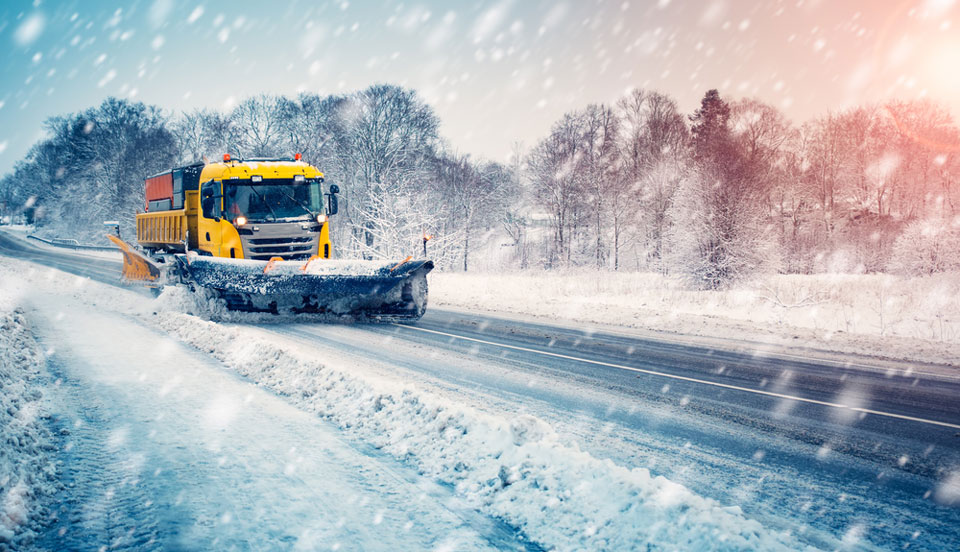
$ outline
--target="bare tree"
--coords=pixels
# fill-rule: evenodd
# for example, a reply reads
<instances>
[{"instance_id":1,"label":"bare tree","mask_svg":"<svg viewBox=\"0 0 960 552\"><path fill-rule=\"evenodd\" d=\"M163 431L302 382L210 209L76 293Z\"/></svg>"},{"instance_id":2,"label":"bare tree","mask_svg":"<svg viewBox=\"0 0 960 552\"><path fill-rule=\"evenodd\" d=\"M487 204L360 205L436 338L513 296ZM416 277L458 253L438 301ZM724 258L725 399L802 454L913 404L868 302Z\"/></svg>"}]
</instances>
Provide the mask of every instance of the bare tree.
<instances>
[{"instance_id":1,"label":"bare tree","mask_svg":"<svg viewBox=\"0 0 960 552\"><path fill-rule=\"evenodd\" d=\"M754 99L745 99L732 103L730 124L739 149L742 153L744 166L742 176L749 178L753 193L761 195L768 209L772 211L772 191L777 185L777 181L783 177L784 161L784 154L793 130L792 126L779 110L774 107Z\"/></svg>"},{"instance_id":2,"label":"bare tree","mask_svg":"<svg viewBox=\"0 0 960 552\"><path fill-rule=\"evenodd\" d=\"M553 228L553 245L551 251L551 263L570 263L572 250L571 243L577 212L582 204L582 181L577 171L577 165L582 154L583 144L581 143L583 123L581 114L572 113L566 115L552 127L550 135L536 146L531 152L528 158L528 167L535 201L550 214Z\"/></svg>"},{"instance_id":3,"label":"bare tree","mask_svg":"<svg viewBox=\"0 0 960 552\"><path fill-rule=\"evenodd\" d=\"M659 92L649 92L636 89L618 102L618 110L622 124L620 154L622 164L621 173L624 182L615 189L611 201L614 205L613 211L615 268L620 266L619 253L625 230L636 224L640 224L649 262L658 270L663 270L663 240L669 223L667 215L675 191L688 165L687 152L688 130L674 100Z\"/></svg>"},{"instance_id":4,"label":"bare tree","mask_svg":"<svg viewBox=\"0 0 960 552\"><path fill-rule=\"evenodd\" d=\"M177 141L178 159L180 163L189 163L205 159L216 159L224 153L229 153L230 149L228 145L230 137L233 132L231 119L221 113L205 109L200 109L187 113L183 113L171 122L171 131Z\"/></svg>"},{"instance_id":5,"label":"bare tree","mask_svg":"<svg viewBox=\"0 0 960 552\"><path fill-rule=\"evenodd\" d=\"M375 85L351 97L338 106L337 115L342 133L337 143L338 164L344 178L353 185L348 197L353 231L352 242L360 254L367 257L394 256L410 242L415 242L422 230L412 212L401 208L405 206L409 208L425 198L421 182L427 178L437 141L438 120L430 107L423 103L414 91L387 85ZM393 234L378 231L377 226L386 219L394 219Z\"/></svg>"},{"instance_id":6,"label":"bare tree","mask_svg":"<svg viewBox=\"0 0 960 552\"><path fill-rule=\"evenodd\" d=\"M504 186L503 195L506 199L503 203L500 222L503 229L512 241L511 245L514 249L516 259L521 269L526 269L528 265L528 252L527 241L529 226L529 221L526 215L527 209L526 199L528 195L523 179L526 157L522 141L516 141L512 144L509 168L510 174L510 186Z\"/></svg>"},{"instance_id":7,"label":"bare tree","mask_svg":"<svg viewBox=\"0 0 960 552\"><path fill-rule=\"evenodd\" d=\"M468 271L472 237L476 242L476 237L483 228L491 226L494 222L501 219L507 201L506 192L512 175L502 166L495 163L474 164L467 155L450 154L439 156L436 162L436 173L437 193L444 203L452 223L456 229L462 249L462 267L464 272Z\"/></svg>"},{"instance_id":8,"label":"bare tree","mask_svg":"<svg viewBox=\"0 0 960 552\"><path fill-rule=\"evenodd\" d=\"M582 113L581 117L583 122L582 135L579 140L582 144L582 151L575 169L584 184L584 190L589 200L594 234L594 259L597 269L603 268L606 263L606 253L605 238L609 208L610 196L616 194L624 181L618 172L618 120L612 109L603 105L590 105Z\"/></svg>"},{"instance_id":9,"label":"bare tree","mask_svg":"<svg viewBox=\"0 0 960 552\"><path fill-rule=\"evenodd\" d=\"M277 97L263 94L246 99L234 108L230 115L231 127L231 147L243 157L271 157L280 155L284 149L282 124L283 116L281 102Z\"/></svg>"},{"instance_id":10,"label":"bare tree","mask_svg":"<svg viewBox=\"0 0 960 552\"><path fill-rule=\"evenodd\" d=\"M950 206L952 201L949 178L951 172L944 169L960 144L960 136L948 110L929 100L912 101L893 101L886 104L882 111L892 125L891 132L895 129L896 137L890 138L899 154L900 162L898 169L900 177L895 180L891 208L901 217L909 219L943 215L945 206Z\"/></svg>"},{"instance_id":11,"label":"bare tree","mask_svg":"<svg viewBox=\"0 0 960 552\"><path fill-rule=\"evenodd\" d=\"M317 164L324 169L335 164L335 141L341 130L338 114L340 108L347 99L342 96L331 96L322 98L314 94L301 94L297 99L279 98L280 123L285 149L294 153L301 153L304 160Z\"/></svg>"}]
</instances>

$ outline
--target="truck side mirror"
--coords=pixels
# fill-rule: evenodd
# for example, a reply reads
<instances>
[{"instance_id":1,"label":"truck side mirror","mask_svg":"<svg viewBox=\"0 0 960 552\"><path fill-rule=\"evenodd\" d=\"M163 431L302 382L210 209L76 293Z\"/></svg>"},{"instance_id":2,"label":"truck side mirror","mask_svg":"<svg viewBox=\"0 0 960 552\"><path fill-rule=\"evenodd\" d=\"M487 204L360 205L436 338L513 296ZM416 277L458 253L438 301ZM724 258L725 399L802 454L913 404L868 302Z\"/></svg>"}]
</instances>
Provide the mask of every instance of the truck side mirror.
<instances>
[{"instance_id":1,"label":"truck side mirror","mask_svg":"<svg viewBox=\"0 0 960 552\"><path fill-rule=\"evenodd\" d=\"M327 215L329 216L337 214L338 210L338 200L336 194L340 192L338 185L334 184L330 184L330 193L326 194L328 203L327 208Z\"/></svg>"}]
</instances>

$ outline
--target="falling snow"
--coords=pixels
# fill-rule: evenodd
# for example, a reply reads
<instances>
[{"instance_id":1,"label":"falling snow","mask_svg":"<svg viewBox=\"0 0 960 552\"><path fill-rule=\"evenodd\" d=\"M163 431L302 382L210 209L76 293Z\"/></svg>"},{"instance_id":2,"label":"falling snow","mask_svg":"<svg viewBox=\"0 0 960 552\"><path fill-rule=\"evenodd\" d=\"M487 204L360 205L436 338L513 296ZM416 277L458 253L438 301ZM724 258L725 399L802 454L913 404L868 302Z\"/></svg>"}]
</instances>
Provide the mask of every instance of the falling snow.
<instances>
[{"instance_id":1,"label":"falling snow","mask_svg":"<svg viewBox=\"0 0 960 552\"><path fill-rule=\"evenodd\" d=\"M423 252L435 261L430 303L444 310L497 313L469 330L486 339L506 319L513 345L492 359L484 338L455 349L401 338L409 328L228 325L205 320L205 304L179 287L154 300L0 256L0 551L38 542L42 549L86 545L78 519L119 519L125 528L106 547L159 542L166 518L191 519L184 541L205 548L244 547L260 519L294 548L473 549L537 545L547 549L614 549L634 546L736 549L956 549L960 491L955 404L936 387L954 389L960 357L960 140L959 3L954 0L737 2L732 0L397 2L142 2L123 6L38 0L0 6L5 81L0 90L0 238L29 243L24 235L103 243L103 219L120 217L129 236L147 174L229 152L250 157L299 153L344 187L341 217L331 222L337 255L394 258ZM621 343L630 349L584 360L577 355ZM302 343L314 331L327 332L324 345ZM116 255L90 253L86 258L116 264ZM900 395L937 397L904 406ZM177 480L197 475L195 489Z\"/></svg>"}]
</instances>

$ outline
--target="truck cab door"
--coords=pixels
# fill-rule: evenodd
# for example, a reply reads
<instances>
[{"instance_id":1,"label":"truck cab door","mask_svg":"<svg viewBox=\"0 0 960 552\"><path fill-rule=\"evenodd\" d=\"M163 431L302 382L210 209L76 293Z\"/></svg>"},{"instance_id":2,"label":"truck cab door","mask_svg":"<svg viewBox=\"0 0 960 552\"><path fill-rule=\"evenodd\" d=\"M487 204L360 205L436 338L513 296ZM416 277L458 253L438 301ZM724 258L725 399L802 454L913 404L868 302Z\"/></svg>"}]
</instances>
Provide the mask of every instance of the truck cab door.
<instances>
[{"instance_id":1,"label":"truck cab door","mask_svg":"<svg viewBox=\"0 0 960 552\"><path fill-rule=\"evenodd\" d=\"M201 185L200 194L200 211L198 219L198 249L213 256L220 256L221 237L222 201L222 182L211 180Z\"/></svg>"}]
</instances>

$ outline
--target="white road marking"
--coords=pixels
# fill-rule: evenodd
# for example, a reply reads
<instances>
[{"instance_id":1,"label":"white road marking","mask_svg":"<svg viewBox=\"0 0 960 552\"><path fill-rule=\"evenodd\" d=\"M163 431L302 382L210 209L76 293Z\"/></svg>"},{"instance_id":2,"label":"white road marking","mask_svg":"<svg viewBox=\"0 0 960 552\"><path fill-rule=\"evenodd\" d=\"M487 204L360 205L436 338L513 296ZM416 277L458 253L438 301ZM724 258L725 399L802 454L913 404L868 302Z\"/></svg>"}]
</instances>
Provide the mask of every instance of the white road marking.
<instances>
[{"instance_id":1,"label":"white road marking","mask_svg":"<svg viewBox=\"0 0 960 552\"><path fill-rule=\"evenodd\" d=\"M588 337L594 334L604 334L636 340L649 340L676 345L701 348L710 347L709 340L725 342L712 348L740 354L750 354L746 346L762 344L725 338L703 336L706 341L697 341L679 338L667 334L661 333L654 336L641 332L632 333L604 327L589 325L585 327L571 325L561 321L551 321L551 325L565 329L584 333ZM876 374L887 374L891 372L903 377L923 377L945 380L960 381L960 375L954 375L893 367L852 362L809 355L804 356L780 351L769 351L757 348L753 352L758 353L764 358L792 359L823 364L830 364L845 368L861 368ZM486 313L482 316L498 316L507 321L517 321L539 325L546 324L543 320L530 320L523 316L515 313ZM473 311L445 308L436 308L448 312L467 314L477 314ZM904 359L903 363L912 364ZM882 359L881 362L891 362Z\"/></svg>"},{"instance_id":2,"label":"white road marking","mask_svg":"<svg viewBox=\"0 0 960 552\"><path fill-rule=\"evenodd\" d=\"M407 329L429 333L514 350L532 353L561 359L570 360L645 374L740 391L829 407L917 422L960 430L960 425L939 421L858 407L852 407L841 404L768 391L727 384L639 368L588 359L489 341L433 330L407 325L394 323L393 325Z\"/></svg>"}]
</instances>

